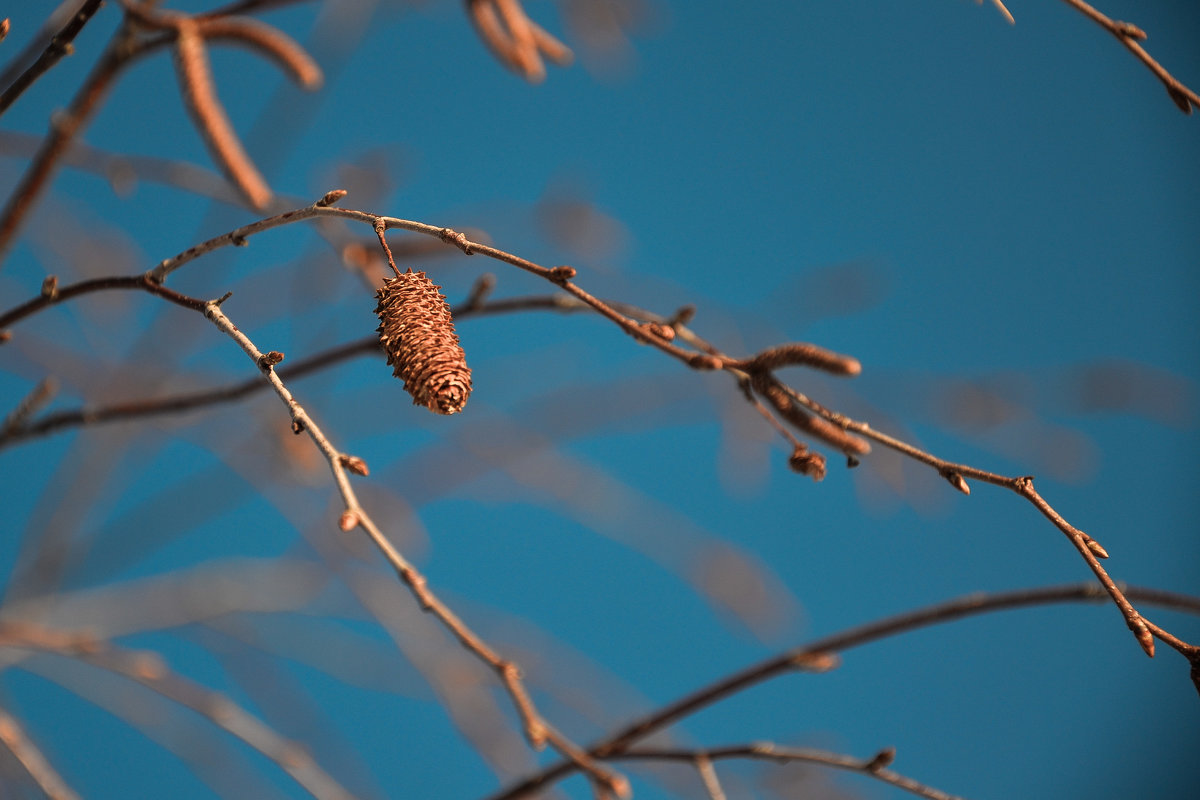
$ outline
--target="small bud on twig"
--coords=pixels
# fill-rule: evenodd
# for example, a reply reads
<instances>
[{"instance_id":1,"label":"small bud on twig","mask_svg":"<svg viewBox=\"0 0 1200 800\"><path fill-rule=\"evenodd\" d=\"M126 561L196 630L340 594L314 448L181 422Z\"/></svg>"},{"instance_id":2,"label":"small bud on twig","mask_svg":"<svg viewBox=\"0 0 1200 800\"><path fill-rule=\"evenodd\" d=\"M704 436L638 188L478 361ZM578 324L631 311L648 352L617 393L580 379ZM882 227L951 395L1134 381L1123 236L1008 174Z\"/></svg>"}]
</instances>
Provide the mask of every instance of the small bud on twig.
<instances>
[{"instance_id":1,"label":"small bud on twig","mask_svg":"<svg viewBox=\"0 0 1200 800\"><path fill-rule=\"evenodd\" d=\"M305 431L305 427L301 421L297 419L292 420L291 428L294 435L299 435Z\"/></svg>"},{"instance_id":2,"label":"small bud on twig","mask_svg":"<svg viewBox=\"0 0 1200 800\"><path fill-rule=\"evenodd\" d=\"M955 471L949 471L942 474L953 487L964 494L969 496L971 492L969 485L961 474Z\"/></svg>"},{"instance_id":3,"label":"small bud on twig","mask_svg":"<svg viewBox=\"0 0 1200 800\"><path fill-rule=\"evenodd\" d=\"M369 469L365 461L359 457L342 454L339 458L340 463L348 470L358 475L363 476L369 475Z\"/></svg>"},{"instance_id":4,"label":"small bud on twig","mask_svg":"<svg viewBox=\"0 0 1200 800\"><path fill-rule=\"evenodd\" d=\"M339 189L332 190L324 194L315 204L316 207L329 207L334 205L342 199L348 194L348 190Z\"/></svg>"},{"instance_id":5,"label":"small bud on twig","mask_svg":"<svg viewBox=\"0 0 1200 800\"><path fill-rule=\"evenodd\" d=\"M424 272L413 273L411 269L395 278L385 278L384 286L377 291L380 341L388 355L388 364L394 366L394 375L404 381L404 388L413 398L414 405L423 405L436 413L450 415L462 410L472 390L470 371L454 328L450 310L438 287L429 280Z\"/></svg>"},{"instance_id":6,"label":"small bud on twig","mask_svg":"<svg viewBox=\"0 0 1200 800\"><path fill-rule=\"evenodd\" d=\"M285 356L282 352L272 350L262 355L258 361L259 368L267 371L283 361Z\"/></svg>"},{"instance_id":7,"label":"small bud on twig","mask_svg":"<svg viewBox=\"0 0 1200 800\"><path fill-rule=\"evenodd\" d=\"M888 766L894 762L896 755L896 749L893 747L888 747L881 750L868 762L864 766L865 771L876 772Z\"/></svg>"},{"instance_id":8,"label":"small bud on twig","mask_svg":"<svg viewBox=\"0 0 1200 800\"><path fill-rule=\"evenodd\" d=\"M341 515L339 519L339 528L344 532L348 532L356 527L359 523L359 515L354 510L346 510Z\"/></svg>"},{"instance_id":9,"label":"small bud on twig","mask_svg":"<svg viewBox=\"0 0 1200 800\"><path fill-rule=\"evenodd\" d=\"M56 275L48 275L43 281L41 285L40 293L43 298L52 299L56 298L58 294L57 284L58 283Z\"/></svg>"},{"instance_id":10,"label":"small bud on twig","mask_svg":"<svg viewBox=\"0 0 1200 800\"><path fill-rule=\"evenodd\" d=\"M1099 558L1107 559L1109 555L1105 548L1102 546L1095 540L1085 535L1085 544L1091 552Z\"/></svg>"}]
</instances>

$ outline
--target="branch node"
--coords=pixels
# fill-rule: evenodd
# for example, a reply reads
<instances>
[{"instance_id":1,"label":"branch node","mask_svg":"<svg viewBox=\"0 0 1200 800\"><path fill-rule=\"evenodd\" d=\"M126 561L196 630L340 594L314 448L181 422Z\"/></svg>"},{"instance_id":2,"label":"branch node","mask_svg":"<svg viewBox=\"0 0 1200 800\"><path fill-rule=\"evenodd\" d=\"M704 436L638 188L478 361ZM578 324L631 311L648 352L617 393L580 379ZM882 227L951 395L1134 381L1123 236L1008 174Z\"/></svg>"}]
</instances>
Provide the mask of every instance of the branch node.
<instances>
[{"instance_id":1,"label":"branch node","mask_svg":"<svg viewBox=\"0 0 1200 800\"><path fill-rule=\"evenodd\" d=\"M1114 33L1122 37L1141 41L1147 38L1146 32L1136 25L1128 22L1114 20L1113 25Z\"/></svg>"},{"instance_id":2,"label":"branch node","mask_svg":"<svg viewBox=\"0 0 1200 800\"><path fill-rule=\"evenodd\" d=\"M268 371L284 360L285 355L281 352L272 350L267 353L262 355L258 360L258 367L264 371Z\"/></svg>"},{"instance_id":3,"label":"branch node","mask_svg":"<svg viewBox=\"0 0 1200 800\"><path fill-rule=\"evenodd\" d=\"M841 658L835 652L801 652L791 657L790 663L793 668L814 673L823 673L838 668L841 664Z\"/></svg>"},{"instance_id":4,"label":"branch node","mask_svg":"<svg viewBox=\"0 0 1200 800\"><path fill-rule=\"evenodd\" d=\"M443 242L457 246L467 255L473 255L474 253L470 242L465 235L450 228L442 228L439 232L439 236Z\"/></svg>"}]
</instances>

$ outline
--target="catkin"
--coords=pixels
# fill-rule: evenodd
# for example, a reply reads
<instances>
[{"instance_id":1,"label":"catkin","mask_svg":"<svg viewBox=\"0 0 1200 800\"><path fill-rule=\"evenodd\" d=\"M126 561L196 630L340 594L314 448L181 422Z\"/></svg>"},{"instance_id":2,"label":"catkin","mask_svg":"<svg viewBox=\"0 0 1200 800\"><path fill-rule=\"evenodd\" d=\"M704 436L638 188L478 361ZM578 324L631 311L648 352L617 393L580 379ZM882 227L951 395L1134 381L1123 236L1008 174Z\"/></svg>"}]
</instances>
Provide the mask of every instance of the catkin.
<instances>
[{"instance_id":1,"label":"catkin","mask_svg":"<svg viewBox=\"0 0 1200 800\"><path fill-rule=\"evenodd\" d=\"M432 283L423 272L412 273L412 269L394 278L385 278L383 287L377 290L380 341L387 354L387 361L394 369L394 375L403 381L405 390L413 397L414 404L423 405L436 413L455 414L463 409L472 390L470 372L453 326L450 310L438 286Z\"/></svg>"}]
</instances>

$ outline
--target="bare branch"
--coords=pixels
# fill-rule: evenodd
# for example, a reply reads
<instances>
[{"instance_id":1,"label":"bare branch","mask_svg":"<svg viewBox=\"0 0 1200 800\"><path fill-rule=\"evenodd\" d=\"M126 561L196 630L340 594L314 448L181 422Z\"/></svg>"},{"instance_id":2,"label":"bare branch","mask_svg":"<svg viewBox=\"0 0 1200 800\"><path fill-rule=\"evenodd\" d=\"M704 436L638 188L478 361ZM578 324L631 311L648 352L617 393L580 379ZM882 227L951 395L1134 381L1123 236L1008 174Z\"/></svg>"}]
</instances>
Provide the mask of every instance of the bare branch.
<instances>
[{"instance_id":1,"label":"bare branch","mask_svg":"<svg viewBox=\"0 0 1200 800\"><path fill-rule=\"evenodd\" d=\"M815 657L824 658L887 638L981 614L1060 603L1102 602L1105 597L1104 589L1092 583L991 594L978 593L891 617L818 639L741 670L687 695L635 721L590 748L589 753L597 759L609 759L628 752L634 744L698 711L759 683L794 671L798 660ZM576 767L563 761L492 795L489 800L512 800L530 796L571 773ZM1200 598L1139 587L1126 587L1125 595L1144 603L1183 611L1200 616Z\"/></svg>"},{"instance_id":2,"label":"bare branch","mask_svg":"<svg viewBox=\"0 0 1200 800\"><path fill-rule=\"evenodd\" d=\"M64 57L73 53L73 41L86 24L103 4L103 0L86 0L61 30L52 36L45 49L35 62L16 78L0 95L0 114L4 113L23 92ZM3 23L6 34L8 20Z\"/></svg>"}]
</instances>

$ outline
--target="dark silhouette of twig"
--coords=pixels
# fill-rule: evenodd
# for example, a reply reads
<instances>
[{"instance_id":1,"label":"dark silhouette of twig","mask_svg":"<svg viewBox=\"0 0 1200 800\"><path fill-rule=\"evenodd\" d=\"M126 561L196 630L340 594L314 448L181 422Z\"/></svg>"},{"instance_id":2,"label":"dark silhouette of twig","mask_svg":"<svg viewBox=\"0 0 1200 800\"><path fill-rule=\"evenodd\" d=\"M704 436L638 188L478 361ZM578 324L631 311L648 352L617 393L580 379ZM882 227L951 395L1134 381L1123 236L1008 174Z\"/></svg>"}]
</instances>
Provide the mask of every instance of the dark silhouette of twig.
<instances>
[{"instance_id":1,"label":"dark silhouette of twig","mask_svg":"<svg viewBox=\"0 0 1200 800\"><path fill-rule=\"evenodd\" d=\"M103 4L103 0L86 0L61 30L52 37L41 55L0 94L0 116L4 113L22 93L66 55L73 53L73 41L86 24Z\"/></svg>"},{"instance_id":2,"label":"dark silhouette of twig","mask_svg":"<svg viewBox=\"0 0 1200 800\"><path fill-rule=\"evenodd\" d=\"M927 627L986 613L1061 603L1101 602L1106 593L1094 582L990 594L978 593L890 617L821 638L760 662L723 678L642 717L588 749L596 759L612 759L631 750L634 744L694 713L761 682L795 671L798 660L832 656L877 641ZM552 766L490 796L489 800L516 800L541 790L571 773L576 767L564 762ZM1185 595L1140 587L1126 587L1123 593L1139 602L1200 615L1200 597Z\"/></svg>"}]
</instances>

